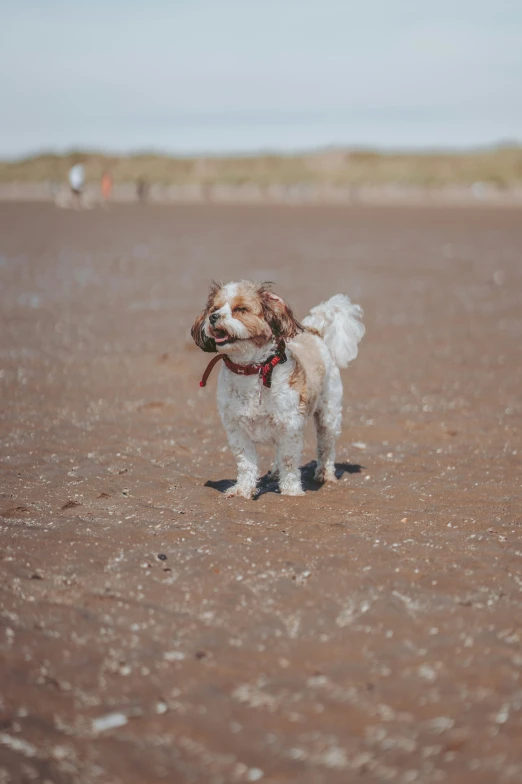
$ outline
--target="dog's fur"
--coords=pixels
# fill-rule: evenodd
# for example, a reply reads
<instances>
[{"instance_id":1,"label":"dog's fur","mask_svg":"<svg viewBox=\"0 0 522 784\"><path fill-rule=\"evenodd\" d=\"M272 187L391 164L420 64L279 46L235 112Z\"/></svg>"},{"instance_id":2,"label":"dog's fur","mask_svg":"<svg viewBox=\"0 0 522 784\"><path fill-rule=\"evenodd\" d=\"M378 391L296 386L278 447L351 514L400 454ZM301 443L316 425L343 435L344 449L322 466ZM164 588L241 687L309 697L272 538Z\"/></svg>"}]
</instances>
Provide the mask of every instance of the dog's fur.
<instances>
[{"instance_id":1,"label":"dog's fur","mask_svg":"<svg viewBox=\"0 0 522 784\"><path fill-rule=\"evenodd\" d=\"M317 432L317 467L314 478L318 481L335 481L335 439L340 433L342 410L342 384L339 370L356 357L358 344L364 334L361 308L344 295L339 294L318 306L300 323L295 318L289 305L271 290L270 285L242 281L223 285L213 284L205 308L195 321L190 334L203 351L226 353L234 363L242 365L262 364L277 351L277 341L286 341L287 362L274 367L271 389L264 387L259 376L237 376L222 364L219 373L217 398L219 411L238 465L238 481L226 495L253 498L259 476L256 443L276 444L276 463L281 493L287 495L303 495L299 468L306 417L313 414Z\"/></svg>"}]
</instances>

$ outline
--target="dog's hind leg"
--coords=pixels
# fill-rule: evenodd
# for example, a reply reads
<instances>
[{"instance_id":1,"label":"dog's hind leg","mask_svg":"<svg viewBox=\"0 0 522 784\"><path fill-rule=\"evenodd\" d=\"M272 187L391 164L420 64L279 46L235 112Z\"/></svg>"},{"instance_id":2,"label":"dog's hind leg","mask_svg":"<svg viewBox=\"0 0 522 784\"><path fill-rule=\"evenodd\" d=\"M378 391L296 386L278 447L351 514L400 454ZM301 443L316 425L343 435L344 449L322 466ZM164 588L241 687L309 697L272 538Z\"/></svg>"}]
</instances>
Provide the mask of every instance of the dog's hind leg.
<instances>
[{"instance_id":1,"label":"dog's hind leg","mask_svg":"<svg viewBox=\"0 0 522 784\"><path fill-rule=\"evenodd\" d=\"M342 384L337 366L330 369L330 377L326 385L322 397L314 414L317 437L317 467L315 472L314 479L319 482L336 482L335 467L335 441L340 432L342 413Z\"/></svg>"},{"instance_id":2,"label":"dog's hind leg","mask_svg":"<svg viewBox=\"0 0 522 784\"><path fill-rule=\"evenodd\" d=\"M317 465L314 476L314 479L319 482L327 481L332 482L336 482L335 467L335 435L324 418L322 412L316 412L314 417L317 435Z\"/></svg>"}]
</instances>

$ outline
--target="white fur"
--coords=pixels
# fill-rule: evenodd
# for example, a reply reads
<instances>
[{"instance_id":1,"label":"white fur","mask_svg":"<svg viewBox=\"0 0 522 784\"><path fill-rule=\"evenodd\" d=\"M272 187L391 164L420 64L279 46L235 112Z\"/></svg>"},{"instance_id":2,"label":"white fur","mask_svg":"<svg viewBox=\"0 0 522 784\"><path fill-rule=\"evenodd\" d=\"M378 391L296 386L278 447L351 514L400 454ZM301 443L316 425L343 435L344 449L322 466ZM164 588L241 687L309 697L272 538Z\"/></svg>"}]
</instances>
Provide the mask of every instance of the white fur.
<instances>
[{"instance_id":1,"label":"white fur","mask_svg":"<svg viewBox=\"0 0 522 784\"><path fill-rule=\"evenodd\" d=\"M362 315L362 310L343 295L337 295L313 309L303 324L316 330L320 335L307 335L308 346L314 349L316 366L325 372L317 372L317 393L311 399L306 414L300 411L300 392L289 383L296 366L296 359L303 351L299 335L287 344L287 362L276 366L273 372L271 389L264 387L259 376L243 376L235 374L222 365L219 373L217 396L218 407L238 469L237 483L228 491L227 496L253 497L259 477L256 443L274 444L276 448L276 462L281 493L287 495L303 495L299 467L302 453L303 435L307 414L314 416L318 439L316 479L320 481L335 481L335 440L341 430L342 400L342 385L339 367L344 367L357 355L357 345L364 333L364 327L358 320ZM258 364L264 362L275 350L275 342L257 348L250 340L233 343L232 360L239 364ZM233 318L228 302L220 310L226 327L230 334L244 337L245 325ZM226 298L235 296L235 284L229 284L225 288Z\"/></svg>"},{"instance_id":2,"label":"white fur","mask_svg":"<svg viewBox=\"0 0 522 784\"><path fill-rule=\"evenodd\" d=\"M346 368L349 362L356 358L358 351L358 344L364 335L366 329L360 320L363 314L361 307L352 303L348 296L341 294L337 294L325 302L311 309L310 314L302 321L303 325L317 330L323 338L335 362L339 368Z\"/></svg>"},{"instance_id":3,"label":"white fur","mask_svg":"<svg viewBox=\"0 0 522 784\"><path fill-rule=\"evenodd\" d=\"M223 288L223 292L227 298L226 304L214 312L220 314L220 325L233 337L241 339L246 339L249 337L247 329L241 320L234 318L230 305L230 301L238 294L238 283L228 283Z\"/></svg>"}]
</instances>

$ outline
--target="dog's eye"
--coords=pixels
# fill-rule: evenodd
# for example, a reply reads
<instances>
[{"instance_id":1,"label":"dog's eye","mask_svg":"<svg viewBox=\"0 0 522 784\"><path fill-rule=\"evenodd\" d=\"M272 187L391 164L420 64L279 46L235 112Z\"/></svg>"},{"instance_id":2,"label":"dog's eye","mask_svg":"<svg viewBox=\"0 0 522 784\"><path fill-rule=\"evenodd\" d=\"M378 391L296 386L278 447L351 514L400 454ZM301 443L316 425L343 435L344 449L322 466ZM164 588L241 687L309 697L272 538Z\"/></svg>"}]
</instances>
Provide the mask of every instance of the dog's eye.
<instances>
[{"instance_id":1,"label":"dog's eye","mask_svg":"<svg viewBox=\"0 0 522 784\"><path fill-rule=\"evenodd\" d=\"M233 309L234 314L235 313L244 313L248 312L248 308L240 306L238 306Z\"/></svg>"}]
</instances>

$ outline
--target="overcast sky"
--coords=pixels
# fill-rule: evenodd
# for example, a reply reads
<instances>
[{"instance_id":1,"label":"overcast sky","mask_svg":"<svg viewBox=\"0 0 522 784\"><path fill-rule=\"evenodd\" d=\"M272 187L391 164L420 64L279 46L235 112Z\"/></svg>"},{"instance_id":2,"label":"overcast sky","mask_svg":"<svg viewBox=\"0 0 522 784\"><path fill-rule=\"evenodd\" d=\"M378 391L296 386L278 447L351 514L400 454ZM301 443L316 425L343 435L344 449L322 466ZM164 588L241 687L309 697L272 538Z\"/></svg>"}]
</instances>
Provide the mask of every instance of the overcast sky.
<instances>
[{"instance_id":1,"label":"overcast sky","mask_svg":"<svg viewBox=\"0 0 522 784\"><path fill-rule=\"evenodd\" d=\"M522 139L522 0L358 0L75 0L0 0L0 157L12 157L42 150L62 151L73 147L98 148L119 152L147 149L176 153L306 149L326 145L364 145L388 148L463 147Z\"/></svg>"}]
</instances>

